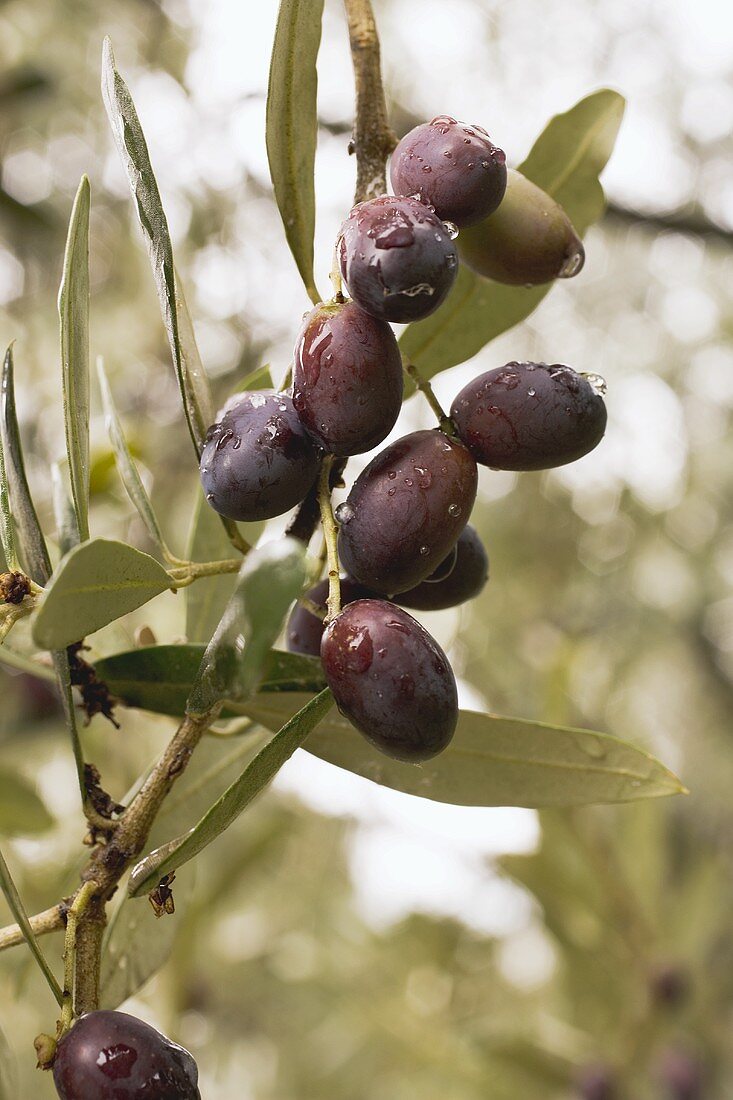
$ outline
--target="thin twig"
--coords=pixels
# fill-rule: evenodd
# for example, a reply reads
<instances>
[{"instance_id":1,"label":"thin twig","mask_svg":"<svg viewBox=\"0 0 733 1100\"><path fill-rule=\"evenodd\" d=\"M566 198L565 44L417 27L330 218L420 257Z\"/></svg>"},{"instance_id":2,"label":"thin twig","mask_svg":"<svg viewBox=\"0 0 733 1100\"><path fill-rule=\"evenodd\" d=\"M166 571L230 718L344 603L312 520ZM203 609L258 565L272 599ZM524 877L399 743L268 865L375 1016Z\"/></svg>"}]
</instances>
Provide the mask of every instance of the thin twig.
<instances>
[{"instance_id":1,"label":"thin twig","mask_svg":"<svg viewBox=\"0 0 733 1100\"><path fill-rule=\"evenodd\" d=\"M446 414L437 398L429 381L423 379L415 365L403 359L403 368L418 390L423 394L438 420L441 430L448 435L452 436L456 435L455 427L450 417Z\"/></svg>"},{"instance_id":2,"label":"thin twig","mask_svg":"<svg viewBox=\"0 0 733 1100\"><path fill-rule=\"evenodd\" d=\"M328 593L326 622L329 622L339 614L341 607L339 564L337 548L338 528L333 511L331 497L330 477L334 456L328 456L323 463L319 480L319 503L324 536L327 548L329 592Z\"/></svg>"},{"instance_id":3,"label":"thin twig","mask_svg":"<svg viewBox=\"0 0 733 1100\"><path fill-rule=\"evenodd\" d=\"M65 910L62 905L57 905L38 914L28 917L29 924L33 934L38 937L64 929L64 914ZM25 940L23 932L18 924L12 924L0 929L0 951L23 944Z\"/></svg>"},{"instance_id":4,"label":"thin twig","mask_svg":"<svg viewBox=\"0 0 733 1100\"><path fill-rule=\"evenodd\" d=\"M386 192L386 160L397 144L397 138L389 125L381 74L380 47L371 0L344 0L347 18L356 89L356 106L352 148L357 160L356 203L378 196Z\"/></svg>"}]
</instances>

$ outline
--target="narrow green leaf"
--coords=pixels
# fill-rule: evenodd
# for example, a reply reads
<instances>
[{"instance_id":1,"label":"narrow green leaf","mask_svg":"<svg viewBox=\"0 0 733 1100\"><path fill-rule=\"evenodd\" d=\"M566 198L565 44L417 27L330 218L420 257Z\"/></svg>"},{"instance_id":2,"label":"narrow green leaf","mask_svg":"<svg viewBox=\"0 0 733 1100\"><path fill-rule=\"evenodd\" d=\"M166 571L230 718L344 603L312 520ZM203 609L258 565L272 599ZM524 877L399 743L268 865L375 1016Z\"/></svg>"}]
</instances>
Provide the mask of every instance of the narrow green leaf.
<instances>
[{"instance_id":1,"label":"narrow green leaf","mask_svg":"<svg viewBox=\"0 0 733 1100\"><path fill-rule=\"evenodd\" d=\"M15 537L12 517L11 513L2 439L2 435L0 432L0 543L7 569L11 571L17 571L19 567L15 543Z\"/></svg>"},{"instance_id":2,"label":"narrow green leaf","mask_svg":"<svg viewBox=\"0 0 733 1100\"><path fill-rule=\"evenodd\" d=\"M30 925L29 919L7 865L3 855L0 850L0 885L15 921L19 926L35 959L59 1005L63 1003L63 995L60 987L45 957L42 952Z\"/></svg>"},{"instance_id":3,"label":"narrow green leaf","mask_svg":"<svg viewBox=\"0 0 733 1100\"><path fill-rule=\"evenodd\" d=\"M221 699L242 700L253 691L261 677L268 652L278 635L288 608L301 591L306 579L305 547L295 539L285 538L254 550L245 561L240 572L235 590L203 657L199 671L193 685L186 710L191 714L203 714Z\"/></svg>"},{"instance_id":4,"label":"narrow green leaf","mask_svg":"<svg viewBox=\"0 0 733 1100\"><path fill-rule=\"evenodd\" d=\"M255 390L270 389L274 388L274 383L272 377L270 363L258 367L248 373L236 388L236 392L245 392Z\"/></svg>"},{"instance_id":5,"label":"narrow green leaf","mask_svg":"<svg viewBox=\"0 0 733 1100\"><path fill-rule=\"evenodd\" d=\"M39 834L46 831L53 825L54 821L35 789L25 778L6 768L0 768L0 834L7 836Z\"/></svg>"},{"instance_id":6,"label":"narrow green leaf","mask_svg":"<svg viewBox=\"0 0 733 1100\"><path fill-rule=\"evenodd\" d=\"M568 111L553 118L538 139L519 171L550 194L563 206L580 235L603 214L604 196L598 177L611 155L624 110L624 100L617 92L603 89L583 99ZM552 287L552 283L532 288L506 286L477 276L462 264L456 283L444 304L433 315L408 327L399 341L403 355L417 366L425 379L474 356L490 341L529 316Z\"/></svg>"},{"instance_id":7,"label":"narrow green leaf","mask_svg":"<svg viewBox=\"0 0 733 1100\"><path fill-rule=\"evenodd\" d=\"M118 472L129 497L143 522L152 540L164 555L168 556L168 550L150 499L133 460L121 426L101 356L97 362L98 375L107 429L115 457Z\"/></svg>"},{"instance_id":8,"label":"narrow green leaf","mask_svg":"<svg viewBox=\"0 0 733 1100\"><path fill-rule=\"evenodd\" d=\"M64 648L51 652L57 681L60 691L62 704L67 730L69 734L75 765L82 806L87 806L87 799L84 755L79 734L77 719L77 709L74 700L71 679L68 651Z\"/></svg>"},{"instance_id":9,"label":"narrow green leaf","mask_svg":"<svg viewBox=\"0 0 733 1100\"><path fill-rule=\"evenodd\" d=\"M185 633L189 642L209 642L237 583L237 577L230 573L201 580L186 588L184 594L186 612ZM204 498L203 493L198 492L192 515L186 554L190 561L210 561L226 559L230 554L229 543L217 515Z\"/></svg>"},{"instance_id":10,"label":"narrow green leaf","mask_svg":"<svg viewBox=\"0 0 733 1100\"><path fill-rule=\"evenodd\" d=\"M313 246L315 223L314 167L317 139L317 59L321 36L323 0L281 0L274 41L269 78L266 118L266 143L271 176L288 243L309 296L314 303L320 301L313 274Z\"/></svg>"},{"instance_id":11,"label":"narrow green leaf","mask_svg":"<svg viewBox=\"0 0 733 1100\"><path fill-rule=\"evenodd\" d=\"M80 542L76 513L70 496L67 490L60 463L52 463L51 473L54 513L56 522L57 540L62 555L67 553Z\"/></svg>"},{"instance_id":12,"label":"narrow green leaf","mask_svg":"<svg viewBox=\"0 0 733 1100\"><path fill-rule=\"evenodd\" d=\"M130 92L116 68L110 39L105 37L103 49L102 80L102 94L117 146L126 171L148 251L163 318L189 429L196 451L200 455L206 432L212 420L209 386L197 350L192 326L179 281L176 276L169 230L143 131Z\"/></svg>"},{"instance_id":13,"label":"narrow green leaf","mask_svg":"<svg viewBox=\"0 0 733 1100\"><path fill-rule=\"evenodd\" d=\"M20 1095L18 1083L17 1065L11 1048L4 1031L0 1028L0 1100L15 1100Z\"/></svg>"},{"instance_id":14,"label":"narrow green leaf","mask_svg":"<svg viewBox=\"0 0 733 1100\"><path fill-rule=\"evenodd\" d=\"M373 748L355 732L346 719L334 711L308 743L308 750L322 759L391 788L437 801L463 805L543 807L619 802L682 793L684 789L677 778L650 755L621 740L608 735L462 710L454 739L444 753L418 767L391 760ZM260 695L243 704L242 710L267 728L274 729L304 704L302 694Z\"/></svg>"},{"instance_id":15,"label":"narrow green leaf","mask_svg":"<svg viewBox=\"0 0 733 1100\"><path fill-rule=\"evenodd\" d=\"M15 404L13 346L7 349L2 372L0 431L5 449L8 476L15 522L26 570L38 584L45 586L52 572L50 558L31 495L26 475ZM83 752L79 736L71 684L67 651L63 649L52 654L57 683L60 689L65 718L73 752L82 806L86 800ZM16 666L22 659L14 654ZM13 661L7 653L6 659Z\"/></svg>"},{"instance_id":16,"label":"narrow green leaf","mask_svg":"<svg viewBox=\"0 0 733 1100\"><path fill-rule=\"evenodd\" d=\"M26 475L15 402L13 345L7 349L3 365L1 395L0 436L3 446L7 480L18 548L26 572L40 585L44 585L51 574L51 562L30 491Z\"/></svg>"},{"instance_id":17,"label":"narrow green leaf","mask_svg":"<svg viewBox=\"0 0 733 1100\"><path fill-rule=\"evenodd\" d=\"M12 649L7 640L0 648L0 664L19 671L26 672L48 682L55 682L53 670Z\"/></svg>"},{"instance_id":18,"label":"narrow green leaf","mask_svg":"<svg viewBox=\"0 0 733 1100\"><path fill-rule=\"evenodd\" d=\"M40 647L52 650L63 648L83 638L138 607L173 585L168 573L155 559L123 543L111 540L95 539L73 549L62 559L51 580L33 626L33 638Z\"/></svg>"},{"instance_id":19,"label":"narrow green leaf","mask_svg":"<svg viewBox=\"0 0 733 1100\"><path fill-rule=\"evenodd\" d=\"M331 707L333 699L329 690L325 689L318 695L310 699L272 738L189 833L149 855L134 868L130 877L129 892L134 896L146 892L154 887L162 875L180 867L198 854L230 826L251 802L272 780L282 766L303 743Z\"/></svg>"},{"instance_id":20,"label":"narrow green leaf","mask_svg":"<svg viewBox=\"0 0 733 1100\"><path fill-rule=\"evenodd\" d=\"M108 686L112 694L128 706L176 717L182 714L206 650L204 645L166 645L138 648L101 659L94 663L99 676ZM263 692L296 691L307 693L319 692L326 685L320 661L303 655L271 650L266 656L257 690ZM241 703L227 703L222 713L224 718L241 713ZM241 697L242 689L235 687L235 694Z\"/></svg>"},{"instance_id":21,"label":"narrow green leaf","mask_svg":"<svg viewBox=\"0 0 733 1100\"><path fill-rule=\"evenodd\" d=\"M204 434L214 420L214 407L210 383L201 358L189 309L184 294L181 280L178 271L174 268L176 309L178 322L178 344L183 366L183 372L187 385L193 396L197 420L204 426Z\"/></svg>"},{"instance_id":22,"label":"narrow green leaf","mask_svg":"<svg viewBox=\"0 0 733 1100\"><path fill-rule=\"evenodd\" d=\"M89 249L90 184L87 176L82 176L70 219L58 305L60 321L61 356L66 443L72 491L80 538L85 542L89 537L88 514L89 500Z\"/></svg>"},{"instance_id":23,"label":"narrow green leaf","mask_svg":"<svg viewBox=\"0 0 733 1100\"><path fill-rule=\"evenodd\" d=\"M157 919L150 905L125 898L115 911L105 937L101 967L99 995L101 1009L114 1009L140 989L170 958L181 923L180 911L184 913L193 894L194 875L188 874L177 877L173 889L177 912Z\"/></svg>"},{"instance_id":24,"label":"narrow green leaf","mask_svg":"<svg viewBox=\"0 0 733 1100\"><path fill-rule=\"evenodd\" d=\"M112 1009L134 994L167 960L174 945L182 916L186 913L192 898L193 874L178 875L173 889L177 914L156 920L151 907L139 899L125 897L112 919L105 940L101 971L100 991L102 1007ZM270 735L259 729L257 735L235 742L233 748L213 739L205 740L199 745L189 766L163 804L154 824L150 839L153 847L161 845L172 835L177 836L193 826L230 783L234 781Z\"/></svg>"}]
</instances>

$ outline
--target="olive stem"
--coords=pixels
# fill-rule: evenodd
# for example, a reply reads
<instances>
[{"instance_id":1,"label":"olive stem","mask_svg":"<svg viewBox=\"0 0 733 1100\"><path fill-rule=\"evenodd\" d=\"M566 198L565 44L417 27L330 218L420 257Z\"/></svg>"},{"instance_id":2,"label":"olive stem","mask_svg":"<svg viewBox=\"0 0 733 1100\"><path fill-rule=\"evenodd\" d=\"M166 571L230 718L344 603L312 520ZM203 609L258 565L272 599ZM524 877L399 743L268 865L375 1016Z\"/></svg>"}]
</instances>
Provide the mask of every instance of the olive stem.
<instances>
[{"instance_id":1,"label":"olive stem","mask_svg":"<svg viewBox=\"0 0 733 1100\"><path fill-rule=\"evenodd\" d=\"M403 359L403 369L419 391L423 394L438 420L440 428L445 434L455 437L456 433L455 426L440 404L429 381L423 379L415 365Z\"/></svg>"},{"instance_id":2,"label":"olive stem","mask_svg":"<svg viewBox=\"0 0 733 1100\"><path fill-rule=\"evenodd\" d=\"M102 943L106 921L106 904L114 893L122 876L142 852L156 816L165 798L178 778L186 769L195 748L210 725L216 721L222 706L221 701L201 715L186 715L144 784L118 820L115 832L94 850L81 876L83 882L72 903L85 891L83 909L78 911L74 941L74 1010L77 1015L96 1010L99 1003L99 984ZM94 884L90 890L85 890L85 884Z\"/></svg>"},{"instance_id":3,"label":"olive stem","mask_svg":"<svg viewBox=\"0 0 733 1100\"><path fill-rule=\"evenodd\" d=\"M87 908L98 888L97 883L91 880L84 883L67 912L64 946L64 986L63 993L64 999L57 1038L61 1037L71 1026L74 1016L74 964L76 949L76 937L79 918Z\"/></svg>"},{"instance_id":4,"label":"olive stem","mask_svg":"<svg viewBox=\"0 0 733 1100\"><path fill-rule=\"evenodd\" d=\"M56 905L44 911L28 918L31 930L36 937L62 930L64 926L64 911L61 905ZM0 951L23 944L25 940L23 932L18 924L12 924L0 929Z\"/></svg>"},{"instance_id":5,"label":"olive stem","mask_svg":"<svg viewBox=\"0 0 733 1100\"><path fill-rule=\"evenodd\" d=\"M371 0L344 0L349 30L350 45L355 77L356 103L352 148L357 160L357 174L355 203L376 197L386 192L386 160L397 144L397 138L389 124L381 73L380 46Z\"/></svg>"},{"instance_id":6,"label":"olive stem","mask_svg":"<svg viewBox=\"0 0 733 1100\"><path fill-rule=\"evenodd\" d=\"M242 558L202 563L194 562L184 563L181 567L168 570L169 575L173 581L175 588L185 587L200 578L238 572L242 565Z\"/></svg>"},{"instance_id":7,"label":"olive stem","mask_svg":"<svg viewBox=\"0 0 733 1100\"><path fill-rule=\"evenodd\" d=\"M329 454L323 461L319 478L319 488L318 495L322 526L327 549L329 592L328 593L326 622L330 622L340 613L341 605L340 578L337 546L338 528L332 507L330 479L334 456Z\"/></svg>"}]
</instances>

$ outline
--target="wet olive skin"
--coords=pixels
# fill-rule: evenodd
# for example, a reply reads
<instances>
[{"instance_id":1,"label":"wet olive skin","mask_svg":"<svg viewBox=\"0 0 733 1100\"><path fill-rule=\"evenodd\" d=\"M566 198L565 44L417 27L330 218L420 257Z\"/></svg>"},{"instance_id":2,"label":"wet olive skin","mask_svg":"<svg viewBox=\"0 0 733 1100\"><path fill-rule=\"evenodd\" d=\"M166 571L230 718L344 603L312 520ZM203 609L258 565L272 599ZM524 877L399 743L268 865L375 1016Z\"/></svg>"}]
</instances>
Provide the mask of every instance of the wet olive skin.
<instances>
[{"instance_id":1,"label":"wet olive skin","mask_svg":"<svg viewBox=\"0 0 733 1100\"><path fill-rule=\"evenodd\" d=\"M183 1048L173 1043L151 1026L128 1014L115 1011L97 1011L81 1017L59 1043L53 1067L54 1083L61 1100L201 1100L198 1086L198 1071L193 1057Z\"/></svg>"},{"instance_id":2,"label":"wet olive skin","mask_svg":"<svg viewBox=\"0 0 733 1100\"><path fill-rule=\"evenodd\" d=\"M297 602L288 621L286 632L286 643L288 651L316 657L320 656L321 641L324 629L324 622ZM375 594L348 578L342 578L340 585L342 607L357 600L371 597ZM306 596L310 601L323 610L325 617L329 584L327 579L321 581L307 592Z\"/></svg>"},{"instance_id":3,"label":"wet olive skin","mask_svg":"<svg viewBox=\"0 0 733 1100\"><path fill-rule=\"evenodd\" d=\"M433 208L440 220L452 222L460 228L475 224L495 211L503 199L507 179L506 158L504 152L492 143L487 132L480 127L460 122L449 116L443 115L416 127L401 139L391 157L390 178L395 194L416 197Z\"/></svg>"},{"instance_id":4,"label":"wet olive skin","mask_svg":"<svg viewBox=\"0 0 733 1100\"><path fill-rule=\"evenodd\" d=\"M584 261L584 250L579 237L562 207L544 191L514 170L509 170L505 195L498 209L489 217L461 233L457 241L460 260L479 275L510 285L531 286L547 283L559 277L570 277L581 272Z\"/></svg>"},{"instance_id":5,"label":"wet olive skin","mask_svg":"<svg viewBox=\"0 0 733 1100\"><path fill-rule=\"evenodd\" d=\"M448 437L438 430L423 430L409 434L386 447L370 462L354 483L345 504L337 513L341 524L338 544L341 563L349 576L373 591L390 596L413 587L433 573L453 547L468 520L476 496L477 468L474 459L460 441Z\"/></svg>"},{"instance_id":6,"label":"wet olive skin","mask_svg":"<svg viewBox=\"0 0 733 1100\"><path fill-rule=\"evenodd\" d=\"M513 362L482 375L467 384L456 397L451 408L451 416L460 437L479 463L495 469L522 471L549 469L577 460L593 449L604 436L607 418L604 401L585 378L568 366Z\"/></svg>"},{"instance_id":7,"label":"wet olive skin","mask_svg":"<svg viewBox=\"0 0 733 1100\"><path fill-rule=\"evenodd\" d=\"M200 473L206 499L219 514L235 520L253 521L271 518L286 512L299 503L311 487L318 473L319 450L301 424L291 398L287 395L270 392L244 393L208 431L201 458Z\"/></svg>"},{"instance_id":8,"label":"wet olive skin","mask_svg":"<svg viewBox=\"0 0 733 1100\"><path fill-rule=\"evenodd\" d=\"M459 605L477 596L487 584L489 572L489 559L479 535L471 525L466 525L456 544L457 555L453 567L446 576L438 580L427 579L414 588L398 595L395 600L402 606L418 610L441 610Z\"/></svg>"},{"instance_id":9,"label":"wet olive skin","mask_svg":"<svg viewBox=\"0 0 733 1100\"><path fill-rule=\"evenodd\" d=\"M458 716L455 678L444 652L421 625L403 610L386 601L371 599L351 603L326 629L320 648L325 675L339 709L368 740L384 753L398 760L415 763L429 759L445 749L453 736Z\"/></svg>"},{"instance_id":10,"label":"wet olive skin","mask_svg":"<svg viewBox=\"0 0 733 1100\"><path fill-rule=\"evenodd\" d=\"M385 321L405 323L423 318L438 308L455 281L458 265L457 252L445 226L428 207L412 198L386 195L357 204L342 225L337 243L337 253L341 273L351 296L367 313Z\"/></svg>"},{"instance_id":11,"label":"wet olive skin","mask_svg":"<svg viewBox=\"0 0 733 1100\"><path fill-rule=\"evenodd\" d=\"M293 373L293 402L303 425L326 452L345 456L366 452L379 444L389 434L399 414L403 393L403 373L401 357L394 334L388 324L369 315L353 302L342 304L319 305L307 315L296 344Z\"/></svg>"}]
</instances>

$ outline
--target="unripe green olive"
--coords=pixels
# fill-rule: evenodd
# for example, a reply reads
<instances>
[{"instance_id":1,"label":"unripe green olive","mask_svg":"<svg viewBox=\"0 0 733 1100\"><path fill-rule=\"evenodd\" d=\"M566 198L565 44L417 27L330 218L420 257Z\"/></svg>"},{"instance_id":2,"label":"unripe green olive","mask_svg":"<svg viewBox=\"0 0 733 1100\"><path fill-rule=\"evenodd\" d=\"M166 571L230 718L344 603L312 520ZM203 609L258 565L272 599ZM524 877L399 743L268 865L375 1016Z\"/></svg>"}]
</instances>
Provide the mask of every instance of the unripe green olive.
<instances>
[{"instance_id":1,"label":"unripe green olive","mask_svg":"<svg viewBox=\"0 0 733 1100\"><path fill-rule=\"evenodd\" d=\"M563 208L544 191L515 170L508 170L506 194L497 210L478 224L462 230L457 242L461 260L477 274L509 285L535 285L575 275L582 269L585 256L582 243Z\"/></svg>"}]
</instances>

